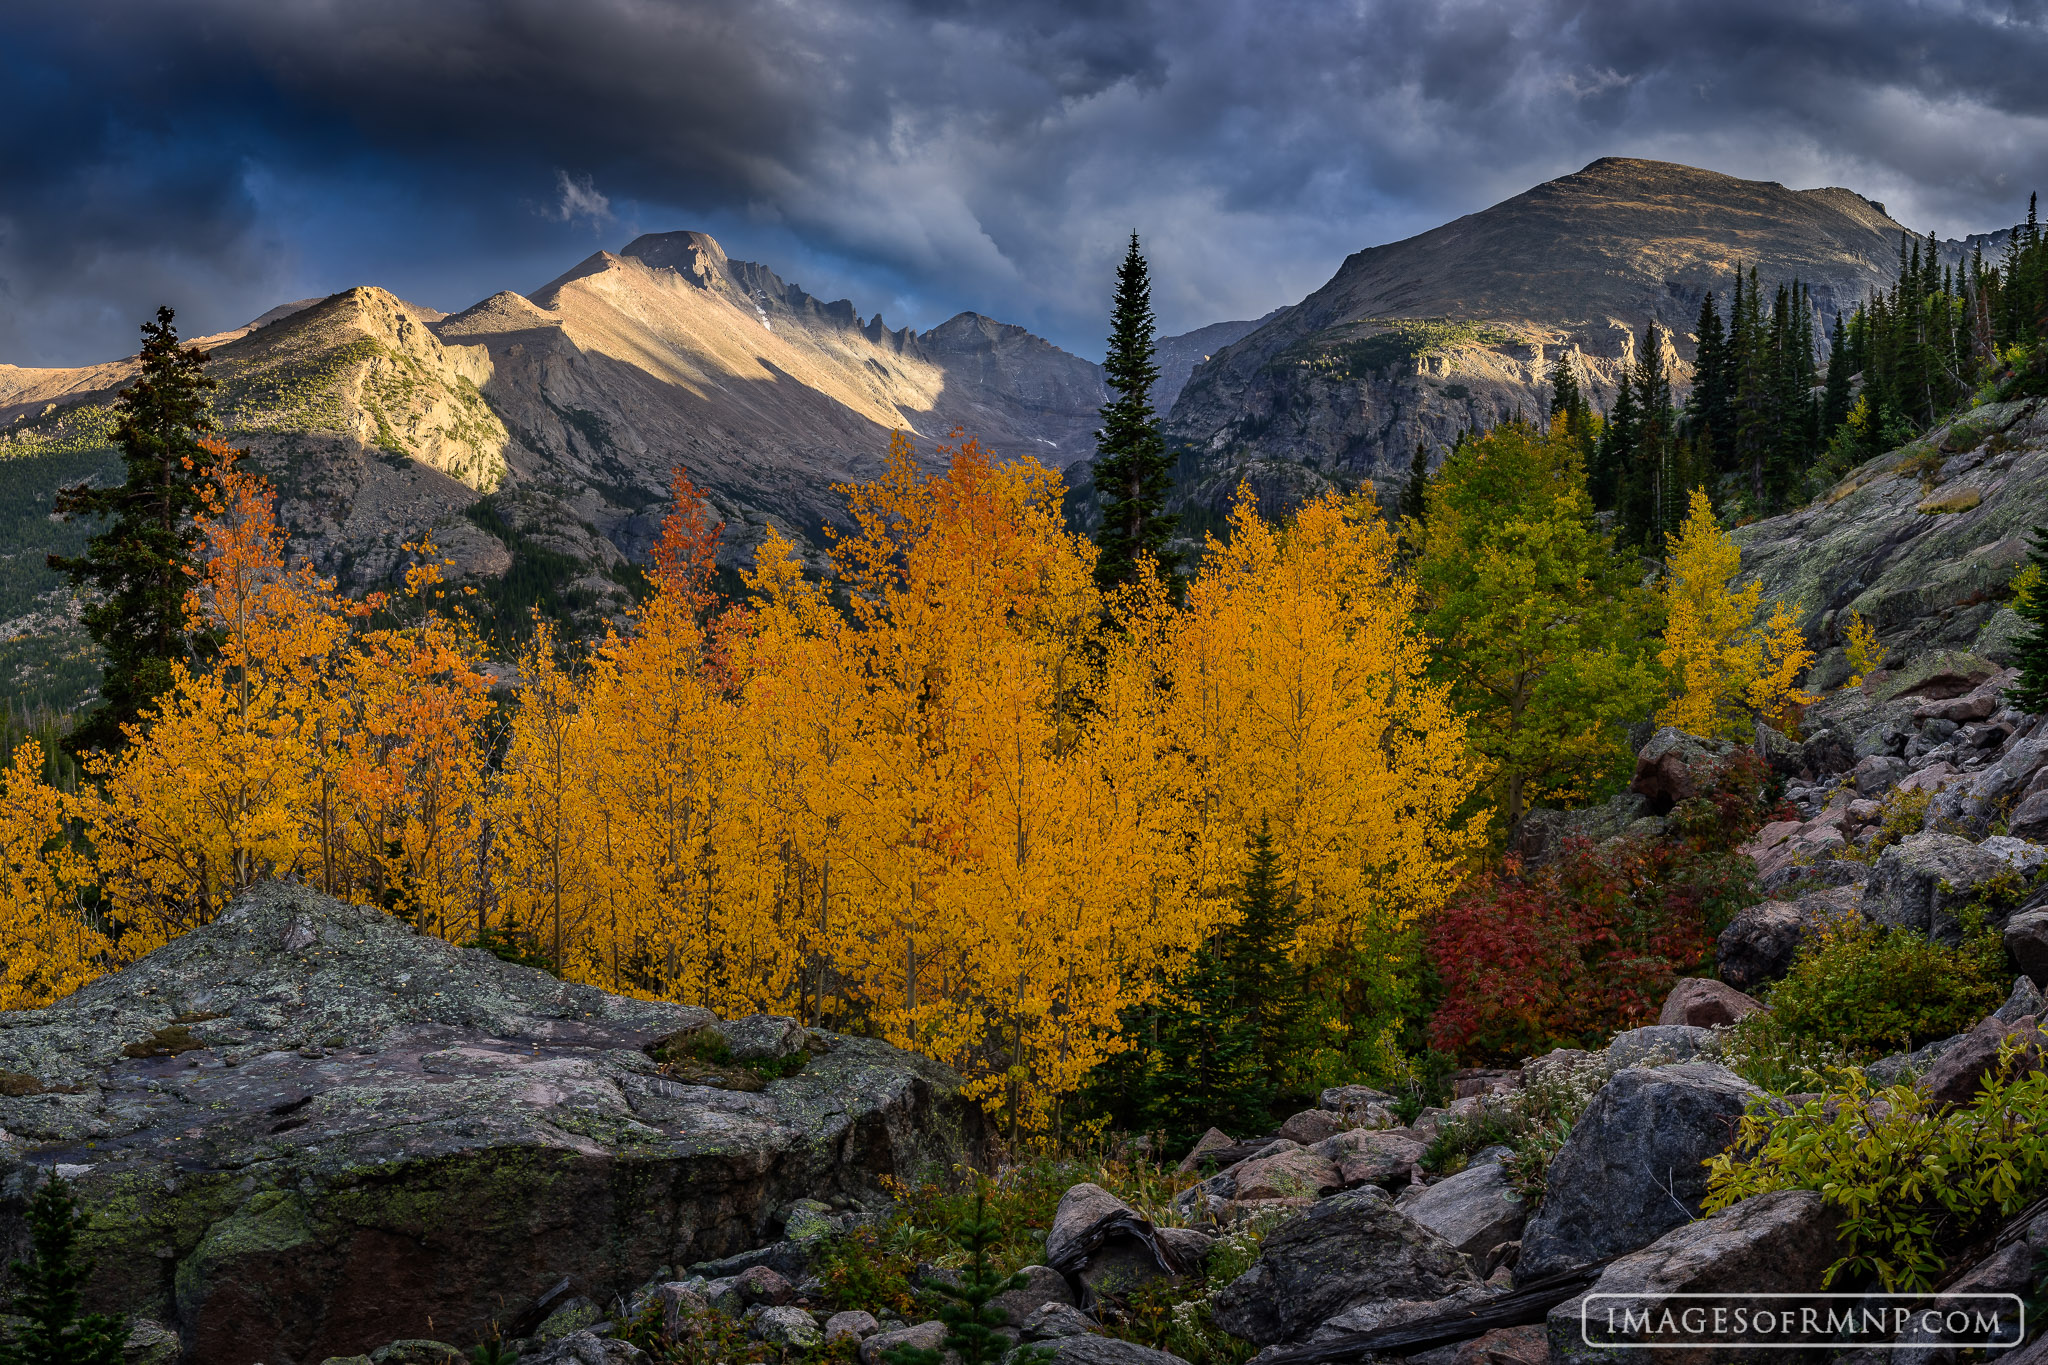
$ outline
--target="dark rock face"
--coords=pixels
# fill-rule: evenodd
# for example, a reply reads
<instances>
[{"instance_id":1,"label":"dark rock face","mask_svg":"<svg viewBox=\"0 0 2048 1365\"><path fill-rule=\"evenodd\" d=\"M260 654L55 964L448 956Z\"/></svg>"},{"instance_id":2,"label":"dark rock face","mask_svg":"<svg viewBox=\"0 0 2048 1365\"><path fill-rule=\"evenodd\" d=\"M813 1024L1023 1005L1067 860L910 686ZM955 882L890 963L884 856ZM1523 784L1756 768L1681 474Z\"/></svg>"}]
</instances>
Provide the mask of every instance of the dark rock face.
<instances>
[{"instance_id":1,"label":"dark rock face","mask_svg":"<svg viewBox=\"0 0 2048 1365\"><path fill-rule=\"evenodd\" d=\"M1809 281L1826 314L1849 306L1891 278L1901 228L1861 197L1841 189L1798 191L1663 162L1605 157L1580 170L1418 236L1354 253L1324 286L1220 352L1188 380L1165 423L1169 440L1190 450L1182 492L1188 502L1220 510L1243 477L1261 494L1374 481L1387 499L1404 477L1418 440L1446 449L1459 431L1545 410L1547 368L1561 355L1571 362L1598 405L1609 402L1622 367L1631 362L1652 318L1665 330L1664 359L1681 385L1689 381L1690 332L1706 289L1725 290L1731 274L1758 254Z\"/></svg>"},{"instance_id":2,"label":"dark rock face","mask_svg":"<svg viewBox=\"0 0 2048 1365\"><path fill-rule=\"evenodd\" d=\"M1150 1278L1184 1272L1171 1245L1163 1245L1152 1224L1114 1195L1096 1185L1085 1183L1068 1188L1058 1205L1045 1244L1047 1265L1077 1287L1082 1305L1092 1304L1096 1292L1112 1292Z\"/></svg>"},{"instance_id":3,"label":"dark rock face","mask_svg":"<svg viewBox=\"0 0 2048 1365\"><path fill-rule=\"evenodd\" d=\"M1800 1292L1821 1290L1823 1274L1837 1257L1835 1234L1838 1218L1815 1191L1784 1189L1745 1200L1700 1221L1683 1224L1641 1250L1617 1259L1604 1270L1588 1294ZM1618 1353L1586 1346L1581 1333L1581 1296L1558 1306L1549 1315L1550 1360L1565 1365L1583 1365L1616 1359ZM1727 1357L1724 1351L1659 1349L1658 1358L1676 1358L1690 1365ZM1747 1349L1739 1357L1746 1360L1790 1360L1813 1355L1811 1351Z\"/></svg>"},{"instance_id":4,"label":"dark rock face","mask_svg":"<svg viewBox=\"0 0 2048 1365\"><path fill-rule=\"evenodd\" d=\"M1717 966L1723 980L1733 988L1746 992L1786 974L1806 933L1806 926L1796 904L1771 900L1738 912L1719 936L1716 944Z\"/></svg>"},{"instance_id":5,"label":"dark rock face","mask_svg":"<svg viewBox=\"0 0 2048 1365\"><path fill-rule=\"evenodd\" d=\"M1668 726L1658 730L1639 753L1630 790L1644 799L1649 813L1665 815L1677 804L1701 793L1712 770L1727 751L1726 744L1704 740Z\"/></svg>"},{"instance_id":6,"label":"dark rock face","mask_svg":"<svg viewBox=\"0 0 2048 1365\"><path fill-rule=\"evenodd\" d=\"M1763 1093L1719 1065L1694 1062L1654 1069L1630 1068L1615 1074L1588 1106L1548 1171L1546 1195L1524 1231L1516 1278L1524 1281L1636 1250L1697 1215L1707 1185L1703 1161L1726 1148L1749 1101Z\"/></svg>"},{"instance_id":7,"label":"dark rock face","mask_svg":"<svg viewBox=\"0 0 2048 1365\"><path fill-rule=\"evenodd\" d=\"M1988 1017L1946 1049L1920 1079L1919 1088L1938 1104L1963 1105L1973 1101L1986 1076L1996 1069L2002 1048L2009 1043L2019 1045L2022 1050L2014 1064L2014 1076L2038 1067L2048 1047L2048 1036L2036 1027L2036 1018L2026 1015L2010 1023L1996 1015Z\"/></svg>"},{"instance_id":8,"label":"dark rock face","mask_svg":"<svg viewBox=\"0 0 2048 1365\"><path fill-rule=\"evenodd\" d=\"M1213 1317L1219 1327L1262 1345L1295 1339L1346 1309L1377 1300L1435 1300L1478 1281L1458 1252L1442 1239L1405 1216L1378 1190L1359 1189L1321 1200L1272 1232L1263 1242L1257 1263L1211 1297Z\"/></svg>"},{"instance_id":9,"label":"dark rock face","mask_svg":"<svg viewBox=\"0 0 2048 1365\"><path fill-rule=\"evenodd\" d=\"M2030 910L2014 915L2004 930L2004 943L2015 966L2038 985L2048 979L2048 910Z\"/></svg>"},{"instance_id":10,"label":"dark rock face","mask_svg":"<svg viewBox=\"0 0 2048 1365\"><path fill-rule=\"evenodd\" d=\"M1786 975L1800 946L1830 924L1859 919L1861 912L1861 890L1836 888L1788 901L1766 901L1739 912L1718 937L1716 945L1717 968L1722 981L1739 992L1753 993L1761 986Z\"/></svg>"},{"instance_id":11,"label":"dark rock face","mask_svg":"<svg viewBox=\"0 0 2048 1365\"><path fill-rule=\"evenodd\" d=\"M22 1250L24 1200L52 1166L72 1180L92 1218L84 1245L98 1265L91 1301L175 1324L195 1365L259 1359L289 1365L354 1354L401 1336L475 1338L566 1276L599 1301L644 1282L657 1266L689 1263L773 1241L781 1208L803 1196L875 1197L878 1177L976 1155L980 1120L945 1069L872 1041L810 1034L811 1059L796 1075L745 1091L670 1080L642 1049L677 1030L721 1026L703 1009L625 999L418 935L384 914L277 884L247 894L216 921L47 1010L0 1015L0 1069L32 1074L57 1093L0 1099L0 1255ZM167 1056L127 1057L123 1050L181 1019L198 1047ZM738 1042L782 1028L753 1019L732 1030Z\"/></svg>"},{"instance_id":12,"label":"dark rock face","mask_svg":"<svg viewBox=\"0 0 2048 1365\"><path fill-rule=\"evenodd\" d=\"M1953 912L1981 885L2013 872L2012 865L1995 853L1953 834L1922 832L1886 848L1875 865L1864 895L1864 911L1878 923L1911 929L1950 945L1961 941L1962 929Z\"/></svg>"}]
</instances>

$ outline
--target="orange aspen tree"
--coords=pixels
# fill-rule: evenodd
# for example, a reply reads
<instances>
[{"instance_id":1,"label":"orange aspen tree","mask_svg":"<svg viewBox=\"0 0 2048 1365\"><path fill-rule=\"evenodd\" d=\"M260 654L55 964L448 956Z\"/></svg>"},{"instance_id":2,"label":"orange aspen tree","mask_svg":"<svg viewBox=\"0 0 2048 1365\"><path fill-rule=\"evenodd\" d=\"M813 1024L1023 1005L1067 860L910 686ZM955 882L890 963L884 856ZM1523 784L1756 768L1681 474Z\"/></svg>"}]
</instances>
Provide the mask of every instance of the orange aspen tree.
<instances>
[{"instance_id":1,"label":"orange aspen tree","mask_svg":"<svg viewBox=\"0 0 2048 1365\"><path fill-rule=\"evenodd\" d=\"M79 891L92 881L90 864L72 845L69 827L70 799L43 781L44 756L40 744L32 740L18 745L0 783L0 1011L39 1008L56 1001L115 965L113 944L88 918L79 903Z\"/></svg>"},{"instance_id":2,"label":"orange aspen tree","mask_svg":"<svg viewBox=\"0 0 2048 1365\"><path fill-rule=\"evenodd\" d=\"M300 876L347 900L391 902L423 916L425 929L453 932L448 904L467 890L465 855L485 774L478 727L487 705L486 680L473 666L473 650L448 620L426 614L415 625L364 632L361 623L386 600L348 601L307 565L289 566L267 485L234 463L234 452L210 443L217 460L200 525L205 568L188 604L196 626L219 638L218 657L205 671L181 668L147 735L126 750L91 761L100 794L81 801L112 916L124 924L123 951L135 956L207 921L233 894L266 877ZM408 599L439 582L432 560L408 574Z\"/></svg>"},{"instance_id":3,"label":"orange aspen tree","mask_svg":"<svg viewBox=\"0 0 2048 1365\"><path fill-rule=\"evenodd\" d=\"M1332 963L1360 981L1386 969L1379 945L1445 901L1483 838L1483 819L1467 822L1458 812L1486 773L1467 747L1463 721L1425 672L1427 646L1413 625L1414 587L1394 569L1395 541L1371 509L1327 496L1305 505L1284 530L1259 519L1248 494L1240 494L1227 543L1212 542L1182 611L1153 613L1133 635L1139 644L1111 664L1141 672L1138 682L1112 682L1108 690L1141 699L1155 677L1161 727L1184 794L1178 853L1186 861L1185 904L1169 912L1190 922L1215 921L1238 886L1253 833L1268 828L1299 917L1295 954L1304 963Z\"/></svg>"},{"instance_id":4,"label":"orange aspen tree","mask_svg":"<svg viewBox=\"0 0 2048 1365\"><path fill-rule=\"evenodd\" d=\"M147 732L125 749L87 761L102 794L82 803L110 911L124 926L123 951L132 959L209 920L235 893L265 878L299 873L321 855L317 825L308 821L309 735L322 713L319 681L346 643L352 619L365 608L344 601L307 566L289 570L266 485L234 464L234 451L208 442L218 462L210 473L209 512L200 522L205 569L187 607L196 626L220 637L218 666L200 673L181 665Z\"/></svg>"},{"instance_id":5,"label":"orange aspen tree","mask_svg":"<svg viewBox=\"0 0 2048 1365\"><path fill-rule=\"evenodd\" d=\"M487 799L487 756L481 730L490 709L487 677L476 667L481 651L474 634L433 608L443 597L441 567L430 541L407 547L417 558L405 573L405 590L394 604L408 624L361 633L326 682L324 715L334 718L339 747L336 793L351 874L346 880L360 898L379 900L410 918L421 931L460 941L474 935L478 847Z\"/></svg>"},{"instance_id":6,"label":"orange aspen tree","mask_svg":"<svg viewBox=\"0 0 2048 1365\"><path fill-rule=\"evenodd\" d=\"M1116 1042L1117 1013L1155 978L1159 945L1175 936L1147 902L1119 892L1139 826L1117 817L1083 725L1091 649L1100 614L1087 544L1062 529L1057 476L1030 462L997 468L971 440L950 451L947 473L925 479L900 434L880 480L847 491L855 529L834 547L834 564L849 604L842 616L799 574L786 545L770 540L751 582L762 601L750 647L743 735L771 736L814 804L775 812L801 828L803 847L831 850L831 890L820 899L838 921L818 941L867 1023L886 1038L960 1067L975 1095L1032 1123Z\"/></svg>"}]
</instances>

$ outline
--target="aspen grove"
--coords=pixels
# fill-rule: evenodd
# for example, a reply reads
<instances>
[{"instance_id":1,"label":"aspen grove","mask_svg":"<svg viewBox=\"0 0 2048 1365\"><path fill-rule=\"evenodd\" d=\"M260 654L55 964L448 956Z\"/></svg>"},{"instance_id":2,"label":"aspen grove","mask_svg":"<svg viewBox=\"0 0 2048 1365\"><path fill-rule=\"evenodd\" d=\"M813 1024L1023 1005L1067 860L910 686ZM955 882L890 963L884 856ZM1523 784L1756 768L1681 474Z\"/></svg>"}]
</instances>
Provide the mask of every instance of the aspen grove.
<instances>
[{"instance_id":1,"label":"aspen grove","mask_svg":"<svg viewBox=\"0 0 2048 1365\"><path fill-rule=\"evenodd\" d=\"M945 472L926 477L900 434L878 481L844 490L852 527L833 541L829 582L805 575L792 546L771 533L746 576L748 604L718 612L709 587L717 529L680 473L645 601L586 656L572 660L544 627L520 660L509 703L494 702L481 642L453 611L432 546L419 545L402 591L355 601L288 555L269 489L216 444L190 616L212 659L177 669L175 685L126 747L92 759L78 794L46 786L32 745L14 755L0 803L6 881L0 1008L35 1007L205 922L254 881L287 877L406 917L423 933L494 947L608 990L869 1033L954 1065L1013 1128L1042 1128L1093 1065L1127 1046L1119 1027L1227 917L1256 833L1267 829L1294 906L1296 959L1375 971L1372 948L1447 900L1485 838L1471 798L1487 775L1429 662L1394 540L1368 502L1314 501L1282 529L1261 522L1246 499L1178 603L1152 578L1102 593L1091 544L1062 527L1059 475L1032 462L996 465L970 440L940 450Z\"/></svg>"}]
</instances>

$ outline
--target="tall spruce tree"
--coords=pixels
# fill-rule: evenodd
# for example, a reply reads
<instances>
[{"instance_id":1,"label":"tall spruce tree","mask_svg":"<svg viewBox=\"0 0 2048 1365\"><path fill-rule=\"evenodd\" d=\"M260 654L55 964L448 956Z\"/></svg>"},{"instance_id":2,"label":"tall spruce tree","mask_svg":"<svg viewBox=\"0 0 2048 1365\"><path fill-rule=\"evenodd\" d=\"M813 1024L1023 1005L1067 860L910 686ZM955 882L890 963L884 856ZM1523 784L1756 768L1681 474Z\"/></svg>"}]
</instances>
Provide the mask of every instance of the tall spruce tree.
<instances>
[{"instance_id":1,"label":"tall spruce tree","mask_svg":"<svg viewBox=\"0 0 2048 1365\"><path fill-rule=\"evenodd\" d=\"M1727 339L1712 290L1705 293L1696 327L1697 341L1694 383L1685 411L1688 428L1697 450L1705 453L1708 461L1718 470L1733 458L1732 399Z\"/></svg>"},{"instance_id":2,"label":"tall spruce tree","mask_svg":"<svg viewBox=\"0 0 2048 1365\"><path fill-rule=\"evenodd\" d=\"M194 642L186 626L185 599L194 577L195 517L202 509L201 476L209 458L198 441L214 428L206 395L217 385L202 371L209 355L180 345L171 308L163 307L153 322L144 324L140 377L115 400L118 423L114 438L124 460L125 482L108 488L82 484L60 489L53 509L60 518L92 517L112 522L92 537L84 554L74 557L48 556L49 567L65 573L74 587L94 590L97 599L82 612L82 622L107 655L101 689L102 703L72 735L78 748L113 748L123 743L122 726L136 723L151 703L171 689L174 663L189 656Z\"/></svg>"},{"instance_id":3,"label":"tall spruce tree","mask_svg":"<svg viewBox=\"0 0 2048 1365\"><path fill-rule=\"evenodd\" d=\"M1847 419L1850 409L1852 364L1843 315L1838 310L1831 330L1823 399L1820 438L1824 442L1833 436Z\"/></svg>"},{"instance_id":4,"label":"tall spruce tree","mask_svg":"<svg viewBox=\"0 0 2048 1365\"><path fill-rule=\"evenodd\" d=\"M1426 440L1418 440L1412 459L1408 479L1403 489L1401 504L1402 517L1421 523L1426 519L1427 505L1427 489L1429 477L1429 444Z\"/></svg>"},{"instance_id":5,"label":"tall spruce tree","mask_svg":"<svg viewBox=\"0 0 2048 1365\"><path fill-rule=\"evenodd\" d=\"M1146 1128L1163 1130L1172 1146L1184 1146L1213 1124L1239 1137L1267 1130L1285 1090L1293 1061L1307 1050L1310 1011L1300 972L1287 955L1295 925L1294 909L1282 886L1278 855L1264 826L1251 840L1250 857L1235 903L1236 918L1198 952L1188 971L1173 985L1155 1017L1156 1039L1151 1068L1143 1083Z\"/></svg>"},{"instance_id":6,"label":"tall spruce tree","mask_svg":"<svg viewBox=\"0 0 2048 1365\"><path fill-rule=\"evenodd\" d=\"M1627 474L1633 465L1640 424L1633 366L1621 370L1615 401L1607 416L1588 476L1588 488L1596 511L1617 510L1624 496Z\"/></svg>"},{"instance_id":7,"label":"tall spruce tree","mask_svg":"<svg viewBox=\"0 0 2048 1365\"><path fill-rule=\"evenodd\" d=\"M1097 582L1106 588L1136 580L1140 558L1149 554L1157 562L1160 574L1171 583L1177 575L1167 549L1178 519L1164 511L1172 477L1164 440L1149 394L1157 378L1154 317L1149 299L1149 274L1134 231L1125 258L1118 271L1111 332L1104 364L1105 381L1113 397L1101 410L1102 428L1096 432L1097 451L1093 479L1102 499L1102 521L1098 536Z\"/></svg>"},{"instance_id":8,"label":"tall spruce tree","mask_svg":"<svg viewBox=\"0 0 2048 1365\"><path fill-rule=\"evenodd\" d=\"M81 1220L69 1185L60 1177L52 1176L41 1185L27 1205L30 1257L9 1267L19 1285L9 1309L20 1320L11 1334L0 1335L0 1365L121 1365L128 1326L119 1317L81 1314L83 1291L93 1266L78 1256L77 1239Z\"/></svg>"}]
</instances>

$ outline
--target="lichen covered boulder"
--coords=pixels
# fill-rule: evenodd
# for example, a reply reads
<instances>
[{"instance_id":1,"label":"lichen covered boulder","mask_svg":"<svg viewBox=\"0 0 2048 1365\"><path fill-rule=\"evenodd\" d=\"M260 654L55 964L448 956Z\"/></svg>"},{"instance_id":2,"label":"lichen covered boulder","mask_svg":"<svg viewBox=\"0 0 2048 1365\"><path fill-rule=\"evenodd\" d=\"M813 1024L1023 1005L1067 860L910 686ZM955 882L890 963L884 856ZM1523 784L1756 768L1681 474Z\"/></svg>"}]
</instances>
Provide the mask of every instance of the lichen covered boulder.
<instances>
[{"instance_id":1,"label":"lichen covered boulder","mask_svg":"<svg viewBox=\"0 0 2048 1365\"><path fill-rule=\"evenodd\" d=\"M706 1028L732 1032L725 1053L789 1036L784 1021L720 1022L701 1008L621 998L417 934L387 914L277 884L252 891L206 926L45 1010L0 1014L0 1069L34 1078L40 1093L0 1096L0 1260L25 1248L25 1201L51 1169L71 1179L90 1220L83 1243L97 1264L90 1303L173 1324L193 1365L254 1359L287 1365L357 1354L399 1337L482 1338L488 1322L513 1320L564 1275L601 1303L646 1281L659 1267L684 1265L775 1241L782 1209L805 1196L879 1200L878 1180L977 1155L981 1120L946 1069L877 1042L808 1031L802 1068L774 1080L742 1067L657 1062L663 1041Z\"/></svg>"},{"instance_id":2,"label":"lichen covered boulder","mask_svg":"<svg viewBox=\"0 0 2048 1365\"><path fill-rule=\"evenodd\" d=\"M1267 1235L1254 1266L1210 1296L1214 1321L1225 1330L1264 1346L1297 1339L1332 1317L1357 1306L1388 1300L1435 1300L1479 1283L1465 1258L1447 1242L1397 1209L1379 1189L1352 1190L1317 1202Z\"/></svg>"}]
</instances>

